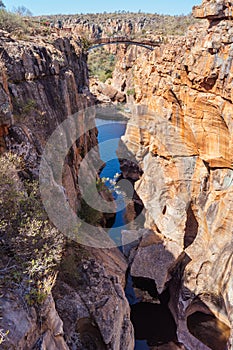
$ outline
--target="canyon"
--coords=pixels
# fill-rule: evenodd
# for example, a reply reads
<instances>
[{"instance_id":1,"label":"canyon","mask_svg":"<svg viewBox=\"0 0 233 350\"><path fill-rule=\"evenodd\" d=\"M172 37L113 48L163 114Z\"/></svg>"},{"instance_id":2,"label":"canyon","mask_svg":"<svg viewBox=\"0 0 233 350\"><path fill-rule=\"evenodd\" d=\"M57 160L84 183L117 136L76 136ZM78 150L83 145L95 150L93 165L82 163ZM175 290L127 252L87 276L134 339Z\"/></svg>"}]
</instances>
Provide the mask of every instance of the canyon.
<instances>
[{"instance_id":1,"label":"canyon","mask_svg":"<svg viewBox=\"0 0 233 350\"><path fill-rule=\"evenodd\" d=\"M130 111L126 130L119 147L119 158L127 152L132 158L132 162L121 160L122 177L133 182L137 197L144 206L145 222L143 228L122 230L123 254L117 247L101 249L81 245L59 233L52 225L46 230L40 223L38 243L42 239L43 257L52 257L53 269L46 265L43 275L37 267L39 279L37 285L32 284L28 266L32 271L41 258L38 248L29 236L29 231L37 238L32 226L17 227L7 212L1 209L0 243L1 257L0 330L5 337L1 345L2 349L114 349L134 349L134 331L130 317L130 307L124 291L129 272L133 279L136 293L152 308L162 295L169 294L167 303L175 321L177 338L173 338L168 344L150 345L150 349L232 350L233 297L232 250L232 192L233 174L232 115L233 41L232 18L233 2L225 0L203 0L202 5L193 8L193 16L198 19L183 36L169 36L153 52L133 46L123 46L116 50L117 60L108 89L102 84L101 94L117 94L121 103L126 97ZM1 202L6 208L20 198L15 210L21 209L22 192L24 201L31 197L27 189L27 182L37 181L42 153L48 139L56 128L70 116L79 111L77 129L85 130L85 112L95 126L95 98L89 89L87 53L73 23L73 32L50 38L31 38L27 41L13 39L7 32L2 31L0 42L0 117L1 187ZM97 130L94 126L73 144L65 160L62 184L65 188L59 188L59 195L76 213L81 208L81 195L77 182L80 164L91 149L98 145ZM23 168L4 157L7 151L23 160ZM54 189L58 187L57 178L51 173L47 180ZM90 32L96 32L97 28L84 23ZM148 286L149 280L153 287L153 294ZM40 281L43 286L43 293L39 292ZM11 203L10 189L15 197ZM87 171L90 178L97 176ZM94 156L100 160L98 150ZM124 26L117 29L127 32Z\"/></svg>"},{"instance_id":2,"label":"canyon","mask_svg":"<svg viewBox=\"0 0 233 350\"><path fill-rule=\"evenodd\" d=\"M232 228L231 224L232 170L232 125L231 121L232 101L232 51L231 20L232 3L228 2L228 8L225 2L203 1L202 6L194 8L193 15L204 20L188 30L186 36L177 40L172 39L169 44L162 45L151 53L137 54L135 48L128 49L119 61L113 77L113 87L120 89L134 89L135 103L141 105L130 120L123 141L126 146L139 161L143 174L136 184L136 190L143 202L146 210L146 226L148 230L143 233L131 265L131 275L149 278L155 281L159 293L168 286L174 299L170 301L178 326L178 338L190 349L221 349L221 345L214 345L212 341L208 343L208 336L214 339L217 326L205 326L209 329L204 337L193 328L195 316L203 314L213 315L232 330ZM176 278L181 281L179 287L174 288ZM206 344L202 346L190 332ZM156 261L156 256L159 261L149 268L150 261ZM135 232L124 232L124 235L131 234L135 236ZM231 340L227 348L232 349ZM176 276L182 272L181 279Z\"/></svg>"},{"instance_id":3,"label":"canyon","mask_svg":"<svg viewBox=\"0 0 233 350\"><path fill-rule=\"evenodd\" d=\"M124 293L125 275L127 267L126 261L117 249L107 250L85 249L63 237L59 236L54 228L49 227L51 239L43 237L45 233L40 225L41 212L37 213L33 207L31 220L38 224L38 242L45 240L44 245L39 244L39 251L30 235L34 236L32 225L20 228L16 225L11 233L11 222L13 215L13 209L6 227L1 227L1 331L7 335L1 346L4 349L51 349L85 348L86 343L95 348L119 348L133 347L133 330L130 321L130 310ZM20 188L23 193L23 200L28 200L25 181L38 180L40 162L43 148L52 132L70 115L79 111L79 129L84 129L84 111L93 106L93 98L88 89L88 82L86 56L76 41L65 38L58 38L51 44L41 38L41 42L19 42L11 39L7 33L1 32L1 146L2 152L9 151L22 159L24 166L18 169L8 160L3 157L1 179L1 199L4 206L1 210L1 223L7 218L5 208L13 203L7 201L12 194L16 203ZM86 134L84 132L71 149L66 159L63 169L63 188L59 192L75 211L79 209L81 195L77 186L77 173L79 165L87 152L97 144L97 131L95 127ZM56 259L55 270L50 270L46 263L44 267L50 272L45 276L37 270L33 278L30 274L32 269L45 258ZM57 187L52 173L48 179L49 185ZM31 278L37 281L36 285L30 283ZM94 119L95 115L90 113L89 118ZM30 251L25 255L25 249Z\"/></svg>"}]
</instances>

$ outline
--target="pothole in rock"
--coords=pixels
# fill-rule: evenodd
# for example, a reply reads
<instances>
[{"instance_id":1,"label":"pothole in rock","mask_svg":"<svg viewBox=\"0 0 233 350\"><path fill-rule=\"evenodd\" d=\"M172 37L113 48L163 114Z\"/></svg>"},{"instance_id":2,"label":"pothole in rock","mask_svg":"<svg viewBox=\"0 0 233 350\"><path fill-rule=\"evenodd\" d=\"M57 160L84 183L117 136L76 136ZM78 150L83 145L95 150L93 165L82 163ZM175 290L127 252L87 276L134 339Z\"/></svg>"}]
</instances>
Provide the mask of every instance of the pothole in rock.
<instances>
[{"instance_id":1,"label":"pothole in rock","mask_svg":"<svg viewBox=\"0 0 233 350\"><path fill-rule=\"evenodd\" d=\"M177 329L176 324L172 315L170 311L166 305L160 304L154 304L147 302L141 302L131 306L131 320L133 324L135 333L135 338L139 340L146 340L148 345L151 346L165 344L171 341L177 341L176 331Z\"/></svg>"},{"instance_id":2,"label":"pothole in rock","mask_svg":"<svg viewBox=\"0 0 233 350\"><path fill-rule=\"evenodd\" d=\"M230 335L230 328L224 323L217 318L212 314L208 314L198 311L188 316L187 321L187 325L190 333L211 349L214 350L227 350L227 343L229 339Z\"/></svg>"},{"instance_id":3,"label":"pothole in rock","mask_svg":"<svg viewBox=\"0 0 233 350\"><path fill-rule=\"evenodd\" d=\"M125 294L130 294L131 320L134 327L135 337L136 343L135 350L148 349L162 349L166 347L170 349L182 349L181 344L178 343L176 331L177 331L177 326L172 314L168 306L170 295L168 287L163 293L159 295L154 280L148 278L138 277L130 277L132 290L130 290L129 283ZM134 295L134 299L132 299L132 295Z\"/></svg>"},{"instance_id":4,"label":"pothole in rock","mask_svg":"<svg viewBox=\"0 0 233 350\"><path fill-rule=\"evenodd\" d=\"M211 349L214 350L226 350L227 346L230 336L230 322L227 311L224 299L223 299L222 295L212 294L214 293L205 292L195 297L190 305L186 311L187 327L190 333L200 341Z\"/></svg>"},{"instance_id":5,"label":"pothole in rock","mask_svg":"<svg viewBox=\"0 0 233 350\"><path fill-rule=\"evenodd\" d=\"M98 328L92 321L90 318L81 318L77 323L76 329L79 336L79 338L82 348L82 350L103 350L107 349L105 344L104 343L100 332Z\"/></svg>"}]
</instances>

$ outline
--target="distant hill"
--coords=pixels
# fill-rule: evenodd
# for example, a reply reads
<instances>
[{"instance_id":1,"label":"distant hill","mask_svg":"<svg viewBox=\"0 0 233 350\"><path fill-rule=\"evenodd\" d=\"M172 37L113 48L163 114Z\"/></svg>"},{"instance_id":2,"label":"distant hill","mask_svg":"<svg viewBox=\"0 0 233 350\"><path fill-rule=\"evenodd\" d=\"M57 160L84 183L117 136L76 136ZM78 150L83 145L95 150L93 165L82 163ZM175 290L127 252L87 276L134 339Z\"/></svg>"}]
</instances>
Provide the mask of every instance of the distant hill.
<instances>
[{"instance_id":1,"label":"distant hill","mask_svg":"<svg viewBox=\"0 0 233 350\"><path fill-rule=\"evenodd\" d=\"M58 26L58 20L62 22L63 27L72 28L78 33L87 35L92 38L99 38L104 36L123 35L139 36L141 35L145 36L156 35L158 34L163 36L170 35L184 35L188 27L198 21L191 15L185 15L175 16L154 14L123 12L118 11L114 13L81 14L73 15L62 15L62 14L50 16L41 16L36 18L41 21L47 21L53 25Z\"/></svg>"}]
</instances>

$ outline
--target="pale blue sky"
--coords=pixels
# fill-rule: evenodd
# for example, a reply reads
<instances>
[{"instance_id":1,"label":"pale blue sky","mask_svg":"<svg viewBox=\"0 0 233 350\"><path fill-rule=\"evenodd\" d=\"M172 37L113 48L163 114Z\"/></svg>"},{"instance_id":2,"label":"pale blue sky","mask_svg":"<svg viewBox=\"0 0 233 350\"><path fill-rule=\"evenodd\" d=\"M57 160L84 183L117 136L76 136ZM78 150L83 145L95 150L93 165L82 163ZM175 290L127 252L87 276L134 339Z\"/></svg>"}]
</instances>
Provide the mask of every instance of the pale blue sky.
<instances>
[{"instance_id":1,"label":"pale blue sky","mask_svg":"<svg viewBox=\"0 0 233 350\"><path fill-rule=\"evenodd\" d=\"M23 5L32 11L33 15L46 14L56 14L60 13L65 14L90 13L103 12L113 12L117 10L123 10L136 12L140 10L151 13L176 14L185 14L190 13L193 5L201 4L202 0L132 0L128 1L124 0L53 0L7 0L2 0L10 11L15 5L15 7Z\"/></svg>"}]
</instances>

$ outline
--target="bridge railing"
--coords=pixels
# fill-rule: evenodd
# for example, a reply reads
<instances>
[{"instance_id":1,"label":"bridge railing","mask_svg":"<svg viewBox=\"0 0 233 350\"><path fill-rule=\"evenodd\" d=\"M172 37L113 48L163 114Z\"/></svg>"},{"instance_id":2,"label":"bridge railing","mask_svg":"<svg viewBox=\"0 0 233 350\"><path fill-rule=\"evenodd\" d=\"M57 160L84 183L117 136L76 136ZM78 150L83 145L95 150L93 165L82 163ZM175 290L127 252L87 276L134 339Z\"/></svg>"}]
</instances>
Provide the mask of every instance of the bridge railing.
<instances>
[{"instance_id":1,"label":"bridge railing","mask_svg":"<svg viewBox=\"0 0 233 350\"><path fill-rule=\"evenodd\" d=\"M102 38L91 40L90 43L92 46L104 44L124 43L129 43L142 45L156 47L154 46L159 46L161 45L161 41L145 40L134 39L127 37L111 37L109 38Z\"/></svg>"}]
</instances>

